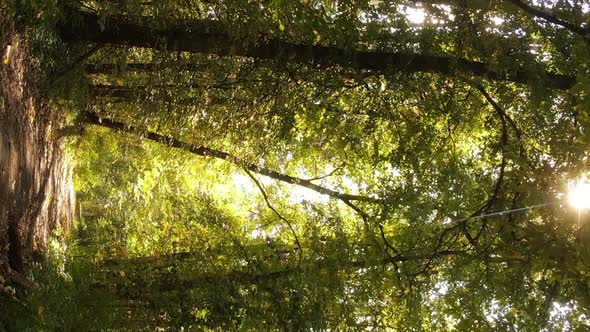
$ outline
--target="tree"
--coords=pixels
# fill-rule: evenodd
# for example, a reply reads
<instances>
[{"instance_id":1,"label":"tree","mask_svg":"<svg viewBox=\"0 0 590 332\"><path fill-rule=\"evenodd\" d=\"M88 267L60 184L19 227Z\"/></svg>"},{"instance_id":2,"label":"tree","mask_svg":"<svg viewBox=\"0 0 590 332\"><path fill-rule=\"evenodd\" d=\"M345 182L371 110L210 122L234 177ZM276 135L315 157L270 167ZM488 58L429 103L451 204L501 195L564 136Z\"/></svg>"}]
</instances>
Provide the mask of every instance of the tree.
<instances>
[{"instance_id":1,"label":"tree","mask_svg":"<svg viewBox=\"0 0 590 332\"><path fill-rule=\"evenodd\" d=\"M194 52L224 56L242 56L279 61L289 61L306 64L316 68L340 66L379 72L403 71L408 73L417 72L429 72L448 75L458 71L491 79L527 83L540 78L545 78L548 86L559 88L571 88L575 83L575 77L548 72L539 72L535 66L513 70L509 73L502 73L494 70L490 64L457 57L450 57L421 54L410 54L403 52L392 52L369 50L358 50L318 45L306 45L262 36L257 39L251 37L236 41L219 22L214 20L200 20L162 29L127 22L123 19L109 19L109 26L101 26L97 15L82 12L78 12L79 20L74 20L72 24L61 27L61 34L65 40L115 44L124 44L130 46L155 48L164 50Z\"/></svg>"},{"instance_id":2,"label":"tree","mask_svg":"<svg viewBox=\"0 0 590 332\"><path fill-rule=\"evenodd\" d=\"M197 4L180 2L90 1L67 6L57 28L64 41L85 50L71 68L56 75L85 76L87 93L76 125L86 130L78 142L78 188L85 216L80 236L98 261L101 278L94 287L110 290L123 308L119 313L129 329L151 328L328 330L364 329L387 330L465 330L586 328L589 290L586 226L577 227L575 214L561 202L566 180L578 177L587 168L588 68L587 10L579 2L558 2L544 7L524 1L478 2L449 1L287 2L206 1ZM296 186L315 191L317 195L297 198ZM421 23L411 23L411 10L425 15Z\"/></svg>"}]
</instances>

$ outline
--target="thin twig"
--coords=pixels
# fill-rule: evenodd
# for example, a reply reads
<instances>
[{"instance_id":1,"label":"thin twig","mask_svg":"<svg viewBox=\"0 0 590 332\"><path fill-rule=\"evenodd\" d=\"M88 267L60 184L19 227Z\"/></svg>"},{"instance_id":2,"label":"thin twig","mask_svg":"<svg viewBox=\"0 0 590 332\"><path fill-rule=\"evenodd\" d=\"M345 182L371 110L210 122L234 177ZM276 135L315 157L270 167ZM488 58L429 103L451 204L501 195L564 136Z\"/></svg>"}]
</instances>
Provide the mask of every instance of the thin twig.
<instances>
[{"instance_id":1,"label":"thin twig","mask_svg":"<svg viewBox=\"0 0 590 332\"><path fill-rule=\"evenodd\" d=\"M281 220L287 224L292 233L294 237L295 242L298 247L298 257L299 255L298 264L298 268L301 265L303 252L303 248L295 230L292 225L290 221L277 211L270 202L267 194L261 183L257 180L249 170L245 168L243 169L256 185L262 194L268 208L272 210L275 215Z\"/></svg>"},{"instance_id":2,"label":"thin twig","mask_svg":"<svg viewBox=\"0 0 590 332\"><path fill-rule=\"evenodd\" d=\"M343 162L342 164L329 173L325 175L318 177L305 179L308 181L312 181L324 179L333 175L345 166L346 166L346 162Z\"/></svg>"}]
</instances>

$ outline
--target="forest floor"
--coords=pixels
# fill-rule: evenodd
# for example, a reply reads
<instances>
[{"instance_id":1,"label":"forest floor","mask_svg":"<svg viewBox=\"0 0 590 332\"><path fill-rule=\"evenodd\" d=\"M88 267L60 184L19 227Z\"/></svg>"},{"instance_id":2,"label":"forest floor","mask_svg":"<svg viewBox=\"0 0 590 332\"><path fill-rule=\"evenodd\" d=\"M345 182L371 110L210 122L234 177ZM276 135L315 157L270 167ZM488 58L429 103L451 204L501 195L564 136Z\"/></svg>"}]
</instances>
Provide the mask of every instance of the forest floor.
<instances>
[{"instance_id":1,"label":"forest floor","mask_svg":"<svg viewBox=\"0 0 590 332\"><path fill-rule=\"evenodd\" d=\"M29 283L26 274L31 257L45 248L54 230L59 227L68 228L72 219L72 208L74 201L72 179L72 171L69 165L63 142L56 134L62 116L48 101L45 75L39 69L39 60L32 55L27 30L16 26L13 1L0 3L0 50L2 54L2 61L0 71L0 269L0 298L17 287L28 287Z\"/></svg>"}]
</instances>

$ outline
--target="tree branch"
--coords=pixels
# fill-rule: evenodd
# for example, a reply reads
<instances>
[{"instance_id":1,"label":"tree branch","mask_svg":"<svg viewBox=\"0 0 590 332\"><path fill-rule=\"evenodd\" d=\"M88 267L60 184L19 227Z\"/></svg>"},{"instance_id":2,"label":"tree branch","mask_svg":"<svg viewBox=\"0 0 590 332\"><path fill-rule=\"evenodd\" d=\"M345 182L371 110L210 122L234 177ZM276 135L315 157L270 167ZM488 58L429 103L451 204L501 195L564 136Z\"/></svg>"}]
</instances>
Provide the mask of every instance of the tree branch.
<instances>
[{"instance_id":1,"label":"tree branch","mask_svg":"<svg viewBox=\"0 0 590 332\"><path fill-rule=\"evenodd\" d=\"M74 60L73 62L52 75L51 80L50 78L49 87L60 81L69 73L74 69L80 64L97 52L102 46L101 44L95 44L94 46Z\"/></svg>"},{"instance_id":2,"label":"tree branch","mask_svg":"<svg viewBox=\"0 0 590 332\"><path fill-rule=\"evenodd\" d=\"M549 13L537 8L531 6L520 0L506 0L513 4L521 9L525 12L532 16L541 18L549 22L567 29L571 32L580 36L587 42L590 42L587 37L588 29L580 27L571 23L562 20L558 18L555 14Z\"/></svg>"},{"instance_id":3,"label":"tree branch","mask_svg":"<svg viewBox=\"0 0 590 332\"><path fill-rule=\"evenodd\" d=\"M248 169L244 168L244 170L246 173L252 180L256 185L262 194L267 206L271 209L278 218L287 224L292 233L294 237L295 242L298 247L298 267L301 265L303 252L303 248L297 234L290 221L280 214L272 205L265 190L262 185L251 173Z\"/></svg>"},{"instance_id":4,"label":"tree branch","mask_svg":"<svg viewBox=\"0 0 590 332\"><path fill-rule=\"evenodd\" d=\"M346 162L343 162L343 163L330 172L328 174L312 178L309 178L306 180L310 181L319 180L327 178L333 175L340 170L345 166L346 166Z\"/></svg>"},{"instance_id":5,"label":"tree branch","mask_svg":"<svg viewBox=\"0 0 590 332\"><path fill-rule=\"evenodd\" d=\"M375 198L365 196L346 194L317 185L308 180L291 176L266 168L245 161L228 153L203 146L199 146L184 142L171 137L164 136L156 133L139 129L124 123L104 118L100 118L97 114L89 112L84 112L84 122L130 133L140 134L147 139L190 152L197 155L225 160L249 171L283 182L304 187L319 193L342 201L349 206L355 206L349 201L359 201L378 204L383 204L382 200Z\"/></svg>"},{"instance_id":6,"label":"tree branch","mask_svg":"<svg viewBox=\"0 0 590 332\"><path fill-rule=\"evenodd\" d=\"M503 183L505 174L506 163L506 153L508 142L508 135L507 114L487 92L481 85L477 85L476 87L492 107L500 119L501 123L502 131L500 145L501 143L502 154L499 175L492 195L486 204L486 208L482 211L484 212L491 207L498 200ZM483 232L488 222L484 219L480 230L474 239L476 241Z\"/></svg>"},{"instance_id":7,"label":"tree branch","mask_svg":"<svg viewBox=\"0 0 590 332\"><path fill-rule=\"evenodd\" d=\"M508 117L505 112L487 92L481 85L475 86L481 93L485 98L492 106L499 117L501 122L502 128L501 142L500 142L502 150L502 158L500 168L500 173L493 193L490 199L489 203L487 207L488 208L492 205L494 201L498 199L504 177L506 164L506 147L508 143L508 139L507 122L506 118Z\"/></svg>"}]
</instances>

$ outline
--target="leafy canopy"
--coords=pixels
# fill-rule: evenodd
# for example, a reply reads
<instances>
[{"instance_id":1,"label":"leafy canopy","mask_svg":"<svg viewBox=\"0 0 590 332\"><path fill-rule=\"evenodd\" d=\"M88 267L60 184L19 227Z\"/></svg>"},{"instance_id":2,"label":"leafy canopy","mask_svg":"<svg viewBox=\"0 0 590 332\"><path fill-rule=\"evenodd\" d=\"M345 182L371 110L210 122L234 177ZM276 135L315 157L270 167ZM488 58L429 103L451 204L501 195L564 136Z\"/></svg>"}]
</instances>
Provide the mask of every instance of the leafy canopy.
<instances>
[{"instance_id":1,"label":"leafy canopy","mask_svg":"<svg viewBox=\"0 0 590 332\"><path fill-rule=\"evenodd\" d=\"M588 227L563 200L568 182L588 169L588 26L588 5L578 1L261 1L85 1L64 5L65 19L56 25L63 39L82 55L67 74L85 82L77 124L85 133L73 140L80 211L77 239L79 249L95 263L95 284L110 292L116 318L111 327L123 329L264 330L581 330L589 328ZM65 79L55 89L70 90Z\"/></svg>"}]
</instances>

